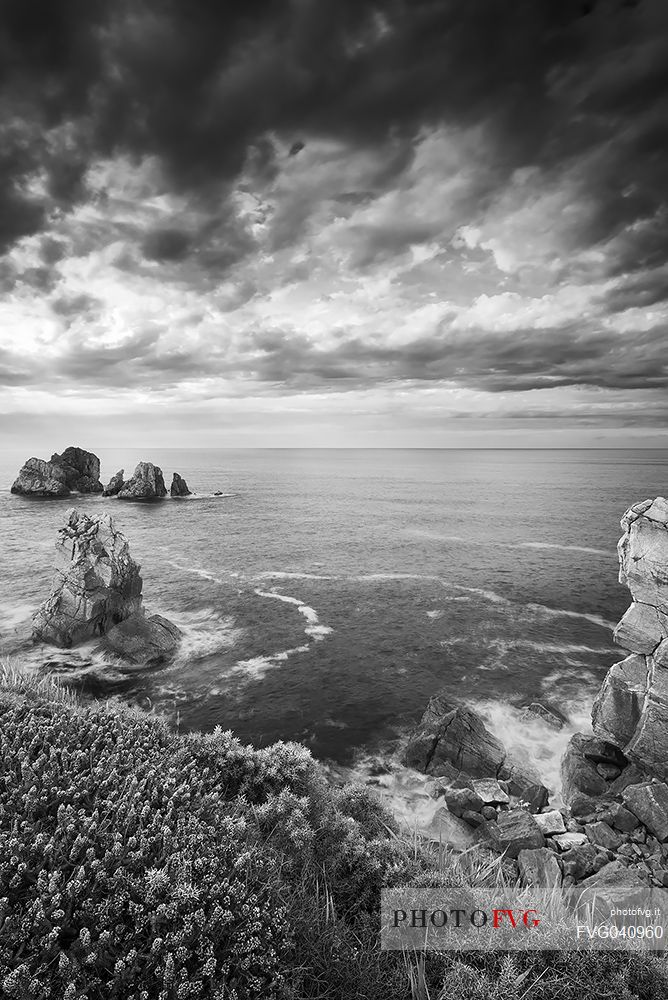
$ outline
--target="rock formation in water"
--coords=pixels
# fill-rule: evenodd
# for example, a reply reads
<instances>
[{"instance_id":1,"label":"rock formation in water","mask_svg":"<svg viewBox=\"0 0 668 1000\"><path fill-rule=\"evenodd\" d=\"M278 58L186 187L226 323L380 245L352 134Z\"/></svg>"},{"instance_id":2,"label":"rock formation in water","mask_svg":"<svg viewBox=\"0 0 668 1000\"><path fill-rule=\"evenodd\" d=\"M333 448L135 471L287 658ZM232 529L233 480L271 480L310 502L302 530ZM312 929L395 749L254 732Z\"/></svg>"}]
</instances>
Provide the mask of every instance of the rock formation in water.
<instances>
[{"instance_id":1,"label":"rock formation in water","mask_svg":"<svg viewBox=\"0 0 668 1000\"><path fill-rule=\"evenodd\" d=\"M150 462L139 462L135 469L132 478L124 482L117 495L118 499L129 500L152 500L161 499L167 495L167 491L164 482L162 470Z\"/></svg>"},{"instance_id":2,"label":"rock formation in water","mask_svg":"<svg viewBox=\"0 0 668 1000\"><path fill-rule=\"evenodd\" d=\"M62 466L34 457L25 462L11 488L11 493L27 496L50 498L68 497L70 491L67 485L65 472Z\"/></svg>"},{"instance_id":3,"label":"rock formation in water","mask_svg":"<svg viewBox=\"0 0 668 1000\"><path fill-rule=\"evenodd\" d=\"M33 638L60 646L68 647L105 633L114 625L142 609L142 581L137 563L130 557L128 543L108 514L92 517L74 510L69 513L66 525L60 529L56 547L56 571L50 596L35 614L33 621Z\"/></svg>"},{"instance_id":4,"label":"rock formation in water","mask_svg":"<svg viewBox=\"0 0 668 1000\"><path fill-rule=\"evenodd\" d=\"M53 454L50 461L54 464L62 466L65 472L68 489L81 493L102 493L103 487L99 480L100 470L100 459L92 453L78 447L68 447L61 455Z\"/></svg>"},{"instance_id":5,"label":"rock formation in water","mask_svg":"<svg viewBox=\"0 0 668 1000\"><path fill-rule=\"evenodd\" d=\"M81 493L100 493L103 488L99 481L100 465L99 459L92 453L77 447L67 447L62 455L54 454L48 462L37 458L31 458L24 464L11 488L12 493L28 496L43 497L63 497L74 491Z\"/></svg>"},{"instance_id":6,"label":"rock formation in water","mask_svg":"<svg viewBox=\"0 0 668 1000\"><path fill-rule=\"evenodd\" d=\"M66 525L60 531L56 546L57 564L51 595L35 614L33 621L33 639L68 648L92 638L103 637L103 649L134 663L146 664L162 661L174 652L181 638L180 629L158 614L147 618L143 605L140 567L130 556L128 543L108 513L92 516L74 510L69 513Z\"/></svg>"},{"instance_id":7,"label":"rock formation in water","mask_svg":"<svg viewBox=\"0 0 668 1000\"><path fill-rule=\"evenodd\" d=\"M594 733L618 746L629 759L663 778L668 777L668 500L658 498L637 503L627 511L621 523L624 533L618 545L620 567L619 580L629 588L633 601L615 630L614 641L631 654L610 669L594 705L592 719Z\"/></svg>"},{"instance_id":8,"label":"rock formation in water","mask_svg":"<svg viewBox=\"0 0 668 1000\"><path fill-rule=\"evenodd\" d=\"M124 469L122 469L112 476L107 486L103 490L103 496L107 497L116 496L124 486Z\"/></svg>"},{"instance_id":9,"label":"rock formation in water","mask_svg":"<svg viewBox=\"0 0 668 1000\"><path fill-rule=\"evenodd\" d=\"M188 487L187 483L177 472L173 473L173 478L170 491L172 497L181 497L190 496L191 492Z\"/></svg>"}]
</instances>

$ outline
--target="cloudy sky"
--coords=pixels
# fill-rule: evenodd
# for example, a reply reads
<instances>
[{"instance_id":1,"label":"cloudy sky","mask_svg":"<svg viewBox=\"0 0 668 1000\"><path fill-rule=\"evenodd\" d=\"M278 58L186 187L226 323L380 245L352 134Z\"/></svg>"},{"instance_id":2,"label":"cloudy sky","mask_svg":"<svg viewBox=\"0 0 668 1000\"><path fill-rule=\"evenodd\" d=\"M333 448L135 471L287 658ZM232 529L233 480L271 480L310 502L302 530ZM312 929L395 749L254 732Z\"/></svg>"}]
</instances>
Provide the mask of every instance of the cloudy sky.
<instances>
[{"instance_id":1,"label":"cloudy sky","mask_svg":"<svg viewBox=\"0 0 668 1000\"><path fill-rule=\"evenodd\" d=\"M668 445L668 4L663 0L48 0L2 0L0 19L0 423L3 443L46 454L67 445L262 446Z\"/></svg>"}]
</instances>

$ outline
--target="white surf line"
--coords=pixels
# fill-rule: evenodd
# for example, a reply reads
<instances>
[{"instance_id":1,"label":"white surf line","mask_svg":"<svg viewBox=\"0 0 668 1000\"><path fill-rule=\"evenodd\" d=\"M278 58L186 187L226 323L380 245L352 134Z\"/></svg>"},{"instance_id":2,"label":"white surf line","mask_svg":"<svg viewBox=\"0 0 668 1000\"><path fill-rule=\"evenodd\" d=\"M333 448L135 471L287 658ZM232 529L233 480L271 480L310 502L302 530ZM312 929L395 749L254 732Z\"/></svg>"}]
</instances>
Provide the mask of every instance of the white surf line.
<instances>
[{"instance_id":1,"label":"white surf line","mask_svg":"<svg viewBox=\"0 0 668 1000\"><path fill-rule=\"evenodd\" d=\"M274 591L263 591L259 589L255 589L255 594L261 597L272 598L295 605L298 611L307 621L309 625L305 629L305 634L311 637L316 641L321 641L324 637L332 632L332 628L320 624L318 615L316 611L299 599L286 595L279 594Z\"/></svg>"},{"instance_id":2,"label":"white surf line","mask_svg":"<svg viewBox=\"0 0 668 1000\"><path fill-rule=\"evenodd\" d=\"M582 553L599 555L609 557L616 557L616 553L611 550L604 550L596 548L574 545L565 545L556 543L536 542L522 542L518 547L522 548L545 549L553 549L565 551L582 552Z\"/></svg>"},{"instance_id":3,"label":"white surf line","mask_svg":"<svg viewBox=\"0 0 668 1000\"><path fill-rule=\"evenodd\" d=\"M184 566L170 559L167 564L183 572L186 572L195 575L212 582L223 585L223 581L207 571L193 567Z\"/></svg>"}]
</instances>

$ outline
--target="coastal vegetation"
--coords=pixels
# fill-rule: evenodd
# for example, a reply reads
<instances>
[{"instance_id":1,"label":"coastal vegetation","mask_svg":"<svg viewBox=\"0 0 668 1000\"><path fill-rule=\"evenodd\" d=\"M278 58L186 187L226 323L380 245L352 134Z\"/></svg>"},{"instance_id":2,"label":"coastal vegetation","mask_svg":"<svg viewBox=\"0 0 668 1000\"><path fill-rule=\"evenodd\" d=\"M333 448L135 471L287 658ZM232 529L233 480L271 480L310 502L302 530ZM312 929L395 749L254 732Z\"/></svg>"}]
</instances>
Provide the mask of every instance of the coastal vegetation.
<instances>
[{"instance_id":1,"label":"coastal vegetation","mask_svg":"<svg viewBox=\"0 0 668 1000\"><path fill-rule=\"evenodd\" d=\"M156 718L115 703L84 703L48 678L39 680L6 664L0 682L0 752L4 761L0 781L0 986L7 998L86 1000L183 1000L193 997L246 1000L253 998L339 998L427 1000L445 996L473 1000L514 996L534 1000L566 1000L587 995L618 1000L643 1000L668 995L667 967L660 959L619 953L556 953L410 955L380 952L378 909L382 886L496 884L510 878L501 860L476 861L427 846L403 832L369 791L358 787L333 788L306 748L285 742L261 750L242 745L230 732L178 734Z\"/></svg>"}]
</instances>

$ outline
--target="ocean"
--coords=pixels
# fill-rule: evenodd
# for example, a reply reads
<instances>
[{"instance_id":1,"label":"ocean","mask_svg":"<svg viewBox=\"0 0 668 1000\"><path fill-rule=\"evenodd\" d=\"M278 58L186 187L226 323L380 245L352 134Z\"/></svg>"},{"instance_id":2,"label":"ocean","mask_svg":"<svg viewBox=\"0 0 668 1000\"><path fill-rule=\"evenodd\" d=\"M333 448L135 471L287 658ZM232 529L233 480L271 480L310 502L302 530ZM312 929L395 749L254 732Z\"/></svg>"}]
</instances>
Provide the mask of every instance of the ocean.
<instances>
[{"instance_id":1,"label":"ocean","mask_svg":"<svg viewBox=\"0 0 668 1000\"><path fill-rule=\"evenodd\" d=\"M0 652L36 672L52 671L87 697L117 697L167 717L181 730L224 728L259 748L278 740L299 740L326 764L335 779L357 779L374 785L406 822L425 823L431 807L422 777L401 767L402 746L433 693L444 690L455 701L482 710L491 728L511 747L530 756L557 798L559 757L571 732L587 729L592 700L609 665L622 657L611 641L611 630L630 602L627 590L618 583L616 548L621 514L635 501L668 493L668 451L658 450L105 450L81 441L101 457L103 482L123 466L128 476L140 458L160 465L169 484L173 470L185 477L195 496L146 506L89 495L54 501L30 501L8 491L26 455L8 451L0 455ZM109 510L128 539L133 557L141 564L146 608L174 620L186 635L178 657L167 666L139 670L107 662L92 646L66 651L31 643L30 616L49 592L56 532L72 506L91 513ZM561 732L520 719L521 708L535 699L556 707L570 720Z\"/></svg>"}]
</instances>

